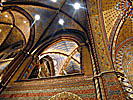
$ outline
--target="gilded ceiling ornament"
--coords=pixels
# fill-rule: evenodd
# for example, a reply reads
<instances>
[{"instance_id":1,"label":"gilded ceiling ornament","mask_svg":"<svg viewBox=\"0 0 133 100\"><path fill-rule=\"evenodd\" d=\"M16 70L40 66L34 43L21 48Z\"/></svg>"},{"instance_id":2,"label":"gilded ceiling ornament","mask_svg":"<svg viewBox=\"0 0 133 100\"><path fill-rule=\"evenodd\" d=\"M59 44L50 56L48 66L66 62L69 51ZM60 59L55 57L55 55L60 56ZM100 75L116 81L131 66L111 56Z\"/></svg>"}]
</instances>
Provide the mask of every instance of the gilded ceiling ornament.
<instances>
[{"instance_id":1,"label":"gilded ceiling ornament","mask_svg":"<svg viewBox=\"0 0 133 100\"><path fill-rule=\"evenodd\" d=\"M59 93L49 99L50 100L82 100L79 96L70 92L61 92L63 93Z\"/></svg>"}]
</instances>

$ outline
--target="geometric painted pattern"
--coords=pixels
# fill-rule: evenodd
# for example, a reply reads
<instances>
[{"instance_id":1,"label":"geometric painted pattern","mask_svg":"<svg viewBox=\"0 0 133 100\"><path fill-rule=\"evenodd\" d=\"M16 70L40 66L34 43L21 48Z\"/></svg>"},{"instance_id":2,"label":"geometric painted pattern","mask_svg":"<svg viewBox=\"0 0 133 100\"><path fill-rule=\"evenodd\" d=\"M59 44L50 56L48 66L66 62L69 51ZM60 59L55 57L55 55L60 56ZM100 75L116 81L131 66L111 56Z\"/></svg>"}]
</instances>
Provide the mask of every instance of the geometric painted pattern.
<instances>
[{"instance_id":1,"label":"geometric painted pattern","mask_svg":"<svg viewBox=\"0 0 133 100\"><path fill-rule=\"evenodd\" d=\"M100 23L101 21L101 16L100 16L102 11L101 6L101 2L107 1L107 3L106 7L108 7L108 5L112 5L114 4L113 2L118 2L116 1L118 0L86 0L90 3L88 3L88 7L90 22L91 26L89 27L92 28L92 31L89 32L93 34L93 37L89 36L92 38L94 38L95 46L95 47L92 44L92 48L96 48L93 50L95 51L96 49L97 57L99 62L98 64L96 62L96 67L97 67L99 63L99 69L101 71L97 71L97 73L103 72L105 71L109 71L114 69L112 64L112 62L110 58L111 58L108 50L108 45L107 47L106 42L107 40L103 37L105 37L105 33L102 26L104 26ZM103 80L105 94L107 98L111 100L122 99L121 97L120 99L120 96L123 97L123 93L120 88L119 86L120 86L118 81L117 79L114 83L114 79L113 81L112 78L116 79L116 76L115 75L110 78L110 75L107 76L109 76L108 80L105 76L104 82ZM111 80L114 86L112 89L112 84L109 85L110 81ZM100 100L98 96L97 95L98 100ZM112 6L109 8L113 8ZM92 41L91 41L92 43L94 42ZM97 61L96 59L95 62ZM112 1L113 1L112 3L111 1ZM108 84L109 86L107 86ZM95 58L95 55L94 56Z\"/></svg>"},{"instance_id":2,"label":"geometric painted pattern","mask_svg":"<svg viewBox=\"0 0 133 100\"><path fill-rule=\"evenodd\" d=\"M79 62L80 62L80 53L78 51L73 57Z\"/></svg>"},{"instance_id":3,"label":"geometric painted pattern","mask_svg":"<svg viewBox=\"0 0 133 100\"><path fill-rule=\"evenodd\" d=\"M122 1L118 3L115 8L116 8L116 9L121 11L121 16L125 15L123 16L128 17L132 18L132 7L133 9L131 0L120 0Z\"/></svg>"},{"instance_id":4,"label":"geometric painted pattern","mask_svg":"<svg viewBox=\"0 0 133 100\"><path fill-rule=\"evenodd\" d=\"M132 42L128 42L128 43L121 47L117 53L116 56L115 65L114 65L116 70L124 75L125 76L119 75L117 76L120 78L118 78L122 85L125 93L128 95L127 98L128 99L132 98L133 100L133 91L132 84L133 86L132 82L133 84L133 79L132 66L129 65L133 65L129 63L133 63L133 52L131 52L132 44L133 44Z\"/></svg>"},{"instance_id":5,"label":"geometric painted pattern","mask_svg":"<svg viewBox=\"0 0 133 100\"><path fill-rule=\"evenodd\" d=\"M77 43L73 42L75 41L66 40L62 40L60 41L61 40L57 41L58 42L52 44L45 49L41 54L39 57L39 59L43 58L44 56L48 55L53 59L55 72L55 76L56 76L60 75L65 74L65 75L70 72L81 72L80 63L80 54L77 49L78 49L78 47Z\"/></svg>"},{"instance_id":6,"label":"geometric painted pattern","mask_svg":"<svg viewBox=\"0 0 133 100\"><path fill-rule=\"evenodd\" d=\"M55 76L56 76L58 72L60 69L60 68L66 60L68 58L66 56L56 53L51 53L53 54L47 53L49 54L45 54L40 57L43 58L42 56L47 56L47 55L51 57L53 61L54 65L55 72Z\"/></svg>"},{"instance_id":7,"label":"geometric painted pattern","mask_svg":"<svg viewBox=\"0 0 133 100\"><path fill-rule=\"evenodd\" d=\"M112 50L113 62L115 62L115 50L118 37L118 36L120 32L121 28L126 20L127 18L131 18L132 21L132 12L133 6L132 8L131 0L121 0L115 7L115 9L121 11L120 17L121 16L119 24L117 27L114 37L112 48ZM130 32L129 34L131 34Z\"/></svg>"},{"instance_id":8,"label":"geometric painted pattern","mask_svg":"<svg viewBox=\"0 0 133 100\"><path fill-rule=\"evenodd\" d=\"M97 100L95 92L96 93L94 84L93 80L88 78L88 77L81 75L77 75L79 76L65 77L59 78L55 78L43 80L38 79L30 81L18 82L17 82L12 86L14 87L10 86L5 89L0 96L0 100ZM52 99L53 98L55 99Z\"/></svg>"},{"instance_id":9,"label":"geometric painted pattern","mask_svg":"<svg viewBox=\"0 0 133 100\"><path fill-rule=\"evenodd\" d=\"M108 40L110 40L110 37L114 26L119 17L121 12L117 10L114 8L104 11L103 12L103 16L105 28ZM110 25L110 23L111 23L111 24Z\"/></svg>"},{"instance_id":10,"label":"geometric painted pattern","mask_svg":"<svg viewBox=\"0 0 133 100\"><path fill-rule=\"evenodd\" d=\"M8 66L11 61L12 60L7 61L9 60L5 61L0 61L0 75L2 71Z\"/></svg>"},{"instance_id":11,"label":"geometric painted pattern","mask_svg":"<svg viewBox=\"0 0 133 100\"><path fill-rule=\"evenodd\" d=\"M53 45L52 44L49 48L48 46L48 50L47 48L44 52L48 52L51 51L49 52L59 51L60 52L69 54L71 51L78 47L78 46L75 42L71 41L62 41L57 43Z\"/></svg>"},{"instance_id":12,"label":"geometric painted pattern","mask_svg":"<svg viewBox=\"0 0 133 100\"><path fill-rule=\"evenodd\" d=\"M69 64L66 68L65 71L69 73L69 72L76 71L81 72L80 64L77 63L72 60L71 60Z\"/></svg>"}]
</instances>

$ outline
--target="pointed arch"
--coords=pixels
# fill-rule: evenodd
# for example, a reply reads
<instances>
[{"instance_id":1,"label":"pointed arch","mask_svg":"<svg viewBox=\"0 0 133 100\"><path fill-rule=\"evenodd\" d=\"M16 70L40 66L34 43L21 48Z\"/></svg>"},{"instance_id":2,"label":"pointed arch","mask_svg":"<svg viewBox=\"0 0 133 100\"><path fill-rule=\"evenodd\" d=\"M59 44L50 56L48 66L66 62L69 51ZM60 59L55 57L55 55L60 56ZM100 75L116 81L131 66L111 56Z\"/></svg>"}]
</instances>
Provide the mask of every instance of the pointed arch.
<instances>
[{"instance_id":1,"label":"pointed arch","mask_svg":"<svg viewBox=\"0 0 133 100\"><path fill-rule=\"evenodd\" d=\"M68 39L74 41L79 45L82 43L86 43L87 39L87 37L86 37L84 32L78 30L72 29L66 29L64 30L65 29L58 31L55 33L54 33L51 35L47 37L42 41L41 40L42 43L37 47L38 48L34 50L33 49L32 54L36 55L37 54L38 55L39 54L46 48L53 43L59 40L64 39Z\"/></svg>"}]
</instances>

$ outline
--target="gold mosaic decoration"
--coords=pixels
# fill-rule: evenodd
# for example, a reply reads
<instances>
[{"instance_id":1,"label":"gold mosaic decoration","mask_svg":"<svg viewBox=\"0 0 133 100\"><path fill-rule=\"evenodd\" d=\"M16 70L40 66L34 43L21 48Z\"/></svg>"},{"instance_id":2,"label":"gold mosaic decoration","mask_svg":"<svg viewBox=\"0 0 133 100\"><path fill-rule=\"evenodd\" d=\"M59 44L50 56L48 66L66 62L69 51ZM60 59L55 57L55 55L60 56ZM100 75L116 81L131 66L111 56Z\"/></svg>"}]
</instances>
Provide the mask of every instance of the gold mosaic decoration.
<instances>
[{"instance_id":1,"label":"gold mosaic decoration","mask_svg":"<svg viewBox=\"0 0 133 100\"><path fill-rule=\"evenodd\" d=\"M78 96L77 95L70 92L61 92L63 93L59 93L54 96L48 100L84 100L82 99Z\"/></svg>"}]
</instances>

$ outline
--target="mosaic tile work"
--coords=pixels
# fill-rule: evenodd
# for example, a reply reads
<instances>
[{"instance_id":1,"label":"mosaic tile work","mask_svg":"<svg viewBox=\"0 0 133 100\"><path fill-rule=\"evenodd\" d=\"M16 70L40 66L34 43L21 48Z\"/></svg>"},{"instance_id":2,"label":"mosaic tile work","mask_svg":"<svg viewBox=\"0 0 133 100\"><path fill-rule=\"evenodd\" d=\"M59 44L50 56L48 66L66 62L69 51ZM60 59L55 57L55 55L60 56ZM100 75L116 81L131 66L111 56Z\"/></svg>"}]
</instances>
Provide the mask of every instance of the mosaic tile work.
<instances>
[{"instance_id":1,"label":"mosaic tile work","mask_svg":"<svg viewBox=\"0 0 133 100\"><path fill-rule=\"evenodd\" d=\"M132 4L132 0L120 0L119 4L118 2L117 5L115 7L116 9L121 11L121 16L125 16L126 17L124 18L129 17L132 19L131 15L132 17L132 7L133 9Z\"/></svg>"},{"instance_id":2,"label":"mosaic tile work","mask_svg":"<svg viewBox=\"0 0 133 100\"><path fill-rule=\"evenodd\" d=\"M119 45L119 46L116 51L115 66L116 70L119 72L123 74L124 75L118 75L118 78L121 83L121 84L123 87L125 94L127 94L127 99L129 99L133 98L133 90L132 86L133 84L133 67L132 69L133 61L132 63L133 59L132 58L133 54L132 49L133 41L127 41L129 40L133 40L131 37L130 39L129 39L126 41L125 41Z\"/></svg>"},{"instance_id":3,"label":"mosaic tile work","mask_svg":"<svg viewBox=\"0 0 133 100\"><path fill-rule=\"evenodd\" d=\"M99 16L99 10L97 6L98 4L99 6L99 2L95 0L91 1L93 0L88 0L90 3L88 5L89 8L88 8L90 15L90 21L92 29L92 32L93 34L96 47L95 46L98 57L98 61L101 63L99 63L100 69L102 71L107 71L113 69L112 67L112 63L110 57L109 50L108 52L108 47L106 41L107 43L105 36L105 34L102 28L103 27L100 23L100 19L101 20Z\"/></svg>"},{"instance_id":4,"label":"mosaic tile work","mask_svg":"<svg viewBox=\"0 0 133 100\"><path fill-rule=\"evenodd\" d=\"M102 5L102 9L103 11L108 10L115 7L115 5L121 0L101 0Z\"/></svg>"},{"instance_id":5,"label":"mosaic tile work","mask_svg":"<svg viewBox=\"0 0 133 100\"><path fill-rule=\"evenodd\" d=\"M104 26L102 24L102 19L101 12L102 14L101 7L102 9L101 3L105 1L109 3L112 2L115 2L116 5L118 1L114 0L88 0L89 4L88 2L88 9L90 17L90 22L92 30L93 37L94 39L96 52L99 64L99 71L100 69L99 73L104 73L102 76L103 85L105 92L105 96L107 99L108 100L125 100L125 98L122 90L118 80L117 79L117 75L116 77L115 73L105 73L110 71L115 69L113 67L113 66L109 52L107 43L106 36L104 29ZM115 6L113 3L111 4L110 5L109 9ZM105 10L107 10L106 8ZM97 71L98 73L98 70Z\"/></svg>"},{"instance_id":6,"label":"mosaic tile work","mask_svg":"<svg viewBox=\"0 0 133 100\"><path fill-rule=\"evenodd\" d=\"M122 90L118 80L116 77L117 76L113 73L107 73L109 74L105 74L102 76L103 84L105 92L105 93L107 100L125 100L124 94L123 96L121 90L122 92Z\"/></svg>"},{"instance_id":7,"label":"mosaic tile work","mask_svg":"<svg viewBox=\"0 0 133 100\"><path fill-rule=\"evenodd\" d=\"M38 100L42 99L44 100L48 100L48 99L52 100L54 99L49 99L52 97L59 94L60 93L65 92L69 92L77 96L83 100L96 100L96 94L94 84L92 80L91 80L87 77L80 75L78 76L65 77L59 78L47 79L31 81L23 82L17 82L14 84L10 84L0 96L1 99L4 100L27 100L31 99ZM62 99L58 99L58 95L57 98L53 100L61 100ZM81 100L79 99L73 99L76 100Z\"/></svg>"},{"instance_id":8,"label":"mosaic tile work","mask_svg":"<svg viewBox=\"0 0 133 100\"><path fill-rule=\"evenodd\" d=\"M110 36L112 35L112 31L114 27L114 26L116 23L120 15L120 11L117 10L113 8L110 9L102 12L103 14L104 23L107 36L107 38L110 42Z\"/></svg>"},{"instance_id":9,"label":"mosaic tile work","mask_svg":"<svg viewBox=\"0 0 133 100\"><path fill-rule=\"evenodd\" d=\"M133 36L133 24L132 26L133 23L130 18L127 18L125 22L123 24L119 32L116 43L116 47L123 41Z\"/></svg>"},{"instance_id":10,"label":"mosaic tile work","mask_svg":"<svg viewBox=\"0 0 133 100\"><path fill-rule=\"evenodd\" d=\"M115 29L114 41L113 39L112 49L113 63L115 59L114 57L115 55L115 50L118 44L123 41L130 37L131 34L132 36L132 31L131 33L132 29L132 9L131 0L120 0L122 1L118 2L114 8L119 11L121 11L121 15L120 13L121 16L120 21L118 25L116 31ZM126 32L126 36L125 34Z\"/></svg>"}]
</instances>

